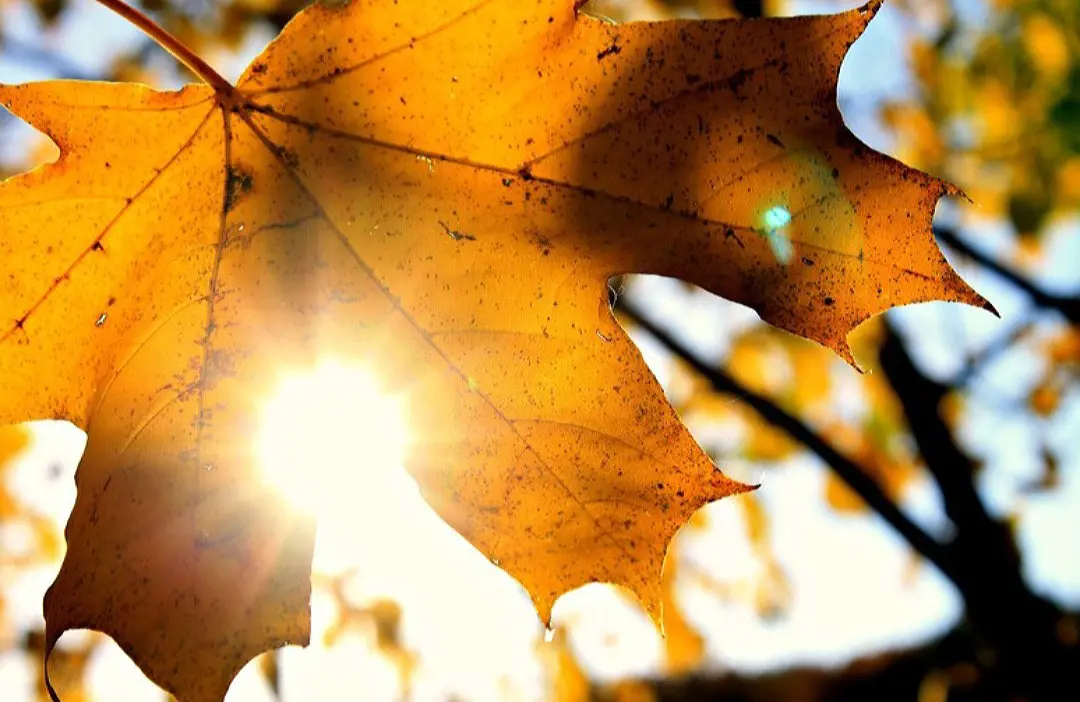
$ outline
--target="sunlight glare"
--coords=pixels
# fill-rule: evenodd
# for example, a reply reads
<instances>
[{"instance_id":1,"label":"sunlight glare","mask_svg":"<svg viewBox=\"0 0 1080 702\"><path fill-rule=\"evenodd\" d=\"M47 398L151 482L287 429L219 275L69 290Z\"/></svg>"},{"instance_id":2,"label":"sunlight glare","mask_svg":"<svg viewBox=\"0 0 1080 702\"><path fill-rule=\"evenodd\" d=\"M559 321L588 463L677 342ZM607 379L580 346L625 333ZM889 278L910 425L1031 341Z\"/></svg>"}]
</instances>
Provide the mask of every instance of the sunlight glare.
<instances>
[{"instance_id":1,"label":"sunlight glare","mask_svg":"<svg viewBox=\"0 0 1080 702\"><path fill-rule=\"evenodd\" d=\"M383 598L397 603L405 613L401 625L401 646L421 662L411 683L421 688L435 684L463 698L493 702L507 698L507 684L519 700L539 699L542 671L533 650L541 627L525 590L440 519L422 497L416 482L403 466L408 449L434 438L418 436L408 425L406 394L388 391L380 379L364 369L331 361L285 378L263 405L257 449L265 479L316 520L316 541L313 562L312 649L287 652L283 689L296 690L298 699L331 697L342 688L342 661L348 661L349 684L363 699L396 699L408 694L399 687L392 661L367 629L352 629L367 620L357 614ZM324 637L340 624L344 633L331 644Z\"/></svg>"},{"instance_id":2,"label":"sunlight glare","mask_svg":"<svg viewBox=\"0 0 1080 702\"><path fill-rule=\"evenodd\" d=\"M288 376L263 407L258 442L258 457L266 479L286 496L295 507L312 515L343 514L359 493L376 493L390 481L406 479L403 468L408 440L407 413L403 398L386 394L375 377L362 368L327 360L307 374Z\"/></svg>"}]
</instances>

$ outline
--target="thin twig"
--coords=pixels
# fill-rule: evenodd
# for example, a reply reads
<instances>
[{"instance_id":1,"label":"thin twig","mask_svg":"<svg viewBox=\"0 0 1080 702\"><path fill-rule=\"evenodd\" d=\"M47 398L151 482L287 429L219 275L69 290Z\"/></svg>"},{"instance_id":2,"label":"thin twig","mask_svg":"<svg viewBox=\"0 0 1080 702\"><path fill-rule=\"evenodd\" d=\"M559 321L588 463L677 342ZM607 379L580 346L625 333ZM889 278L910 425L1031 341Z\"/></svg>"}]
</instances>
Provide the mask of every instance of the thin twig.
<instances>
[{"instance_id":1,"label":"thin twig","mask_svg":"<svg viewBox=\"0 0 1080 702\"><path fill-rule=\"evenodd\" d=\"M956 577L952 578L964 599L967 616L977 634L995 653L985 661L1002 699L1022 698L1034 700L1060 699L1054 690L1073 674L1080 651L1068 651L1058 638L1057 629L1062 614L1057 607L1029 590L1020 572L1021 556L1008 523L990 516L975 487L975 464L958 445L941 414L940 404L950 388L927 377L914 363L903 339L889 326L879 354L879 363L901 404L912 435L927 468L941 492L945 512L955 526L956 535L948 547Z\"/></svg>"},{"instance_id":2,"label":"thin twig","mask_svg":"<svg viewBox=\"0 0 1080 702\"><path fill-rule=\"evenodd\" d=\"M951 388L959 390L965 389L983 370L1015 345L1034 332L1036 327L1034 319L1028 319L997 336L976 353L970 356L964 366L948 383Z\"/></svg>"}]
</instances>

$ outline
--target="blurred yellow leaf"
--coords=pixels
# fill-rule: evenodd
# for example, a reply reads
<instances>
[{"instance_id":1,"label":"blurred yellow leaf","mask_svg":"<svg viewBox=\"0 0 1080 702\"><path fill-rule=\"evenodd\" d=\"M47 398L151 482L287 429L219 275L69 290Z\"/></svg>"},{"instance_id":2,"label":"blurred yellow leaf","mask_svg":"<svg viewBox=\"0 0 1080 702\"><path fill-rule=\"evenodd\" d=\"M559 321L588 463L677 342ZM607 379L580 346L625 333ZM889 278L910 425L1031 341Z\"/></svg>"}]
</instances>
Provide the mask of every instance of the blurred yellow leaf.
<instances>
[{"instance_id":1,"label":"blurred yellow leaf","mask_svg":"<svg viewBox=\"0 0 1080 702\"><path fill-rule=\"evenodd\" d=\"M905 451L893 448L895 435L890 432L881 432L882 423L871 420L861 428L842 423L835 423L828 426L824 432L829 441L853 458L869 477L875 481L888 496L897 499L908 482L918 475L919 469L912 456L907 455ZM865 503L842 481L831 472L826 477L825 496L830 505L839 512L862 512L867 508Z\"/></svg>"},{"instance_id":2,"label":"blurred yellow leaf","mask_svg":"<svg viewBox=\"0 0 1080 702\"><path fill-rule=\"evenodd\" d=\"M1032 60L1040 72L1055 81L1064 78L1071 66L1072 60L1071 51L1061 25L1044 13L1034 13L1024 18L1022 29L1023 42Z\"/></svg>"},{"instance_id":3,"label":"blurred yellow leaf","mask_svg":"<svg viewBox=\"0 0 1080 702\"><path fill-rule=\"evenodd\" d=\"M834 355L826 353L824 349L805 343L800 340L795 340L788 344L789 357L792 367L792 378L789 384L790 391L787 395L794 410L799 413L805 413L815 405L827 401L830 388L830 373L834 360ZM856 345L852 342L853 354L857 355Z\"/></svg>"},{"instance_id":4,"label":"blurred yellow leaf","mask_svg":"<svg viewBox=\"0 0 1080 702\"><path fill-rule=\"evenodd\" d=\"M686 619L682 608L676 596L677 579L679 570L678 559L669 558L664 569L662 584L664 594L663 607L664 642L665 652L664 665L666 673L670 675L681 675L691 672L699 667L705 652L705 639Z\"/></svg>"},{"instance_id":5,"label":"blurred yellow leaf","mask_svg":"<svg viewBox=\"0 0 1080 702\"><path fill-rule=\"evenodd\" d=\"M1028 403L1032 410L1037 414L1041 416L1046 417L1054 413L1057 409L1060 403L1061 397L1061 389L1056 382L1050 380L1039 384L1029 395Z\"/></svg>"},{"instance_id":6,"label":"blurred yellow leaf","mask_svg":"<svg viewBox=\"0 0 1080 702\"><path fill-rule=\"evenodd\" d=\"M656 702L657 695L651 683L647 681L630 680L616 682L607 692L607 697L610 702Z\"/></svg>"},{"instance_id":7,"label":"blurred yellow leaf","mask_svg":"<svg viewBox=\"0 0 1080 702\"><path fill-rule=\"evenodd\" d=\"M1080 156L1073 156L1064 162L1058 174L1057 184L1058 188L1058 196L1067 206L1076 207L1080 202Z\"/></svg>"},{"instance_id":8,"label":"blurred yellow leaf","mask_svg":"<svg viewBox=\"0 0 1080 702\"><path fill-rule=\"evenodd\" d=\"M1053 336L1047 345L1047 351L1050 361L1056 365L1073 364L1080 363L1080 330L1075 326L1067 326Z\"/></svg>"},{"instance_id":9,"label":"blurred yellow leaf","mask_svg":"<svg viewBox=\"0 0 1080 702\"><path fill-rule=\"evenodd\" d=\"M6 486L6 473L14 461L30 444L30 433L26 427L18 425L0 426L0 520L10 519L18 514L19 508L14 499L9 493Z\"/></svg>"},{"instance_id":10,"label":"blurred yellow leaf","mask_svg":"<svg viewBox=\"0 0 1080 702\"><path fill-rule=\"evenodd\" d=\"M591 683L574 656L570 646L566 629L562 626L555 626L550 641L541 644L540 654L547 664L547 668L554 671L554 679L552 683L552 702L589 702Z\"/></svg>"},{"instance_id":11,"label":"blurred yellow leaf","mask_svg":"<svg viewBox=\"0 0 1080 702\"><path fill-rule=\"evenodd\" d=\"M914 103L897 104L893 102L882 109L881 116L884 125L897 132L902 150L896 155L904 160L924 168L934 168L944 156L944 150L938 126L922 106Z\"/></svg>"},{"instance_id":12,"label":"blurred yellow leaf","mask_svg":"<svg viewBox=\"0 0 1080 702\"><path fill-rule=\"evenodd\" d=\"M784 431L766 422L755 416L750 415L746 424L746 436L744 440L742 453L747 459L758 462L775 462L785 460L802 449L802 445L795 441Z\"/></svg>"},{"instance_id":13,"label":"blurred yellow leaf","mask_svg":"<svg viewBox=\"0 0 1080 702\"><path fill-rule=\"evenodd\" d=\"M775 395L784 383L784 375L786 359L773 331L764 327L755 327L742 334L733 342L727 363L730 373L741 383L752 390L767 395Z\"/></svg>"}]
</instances>

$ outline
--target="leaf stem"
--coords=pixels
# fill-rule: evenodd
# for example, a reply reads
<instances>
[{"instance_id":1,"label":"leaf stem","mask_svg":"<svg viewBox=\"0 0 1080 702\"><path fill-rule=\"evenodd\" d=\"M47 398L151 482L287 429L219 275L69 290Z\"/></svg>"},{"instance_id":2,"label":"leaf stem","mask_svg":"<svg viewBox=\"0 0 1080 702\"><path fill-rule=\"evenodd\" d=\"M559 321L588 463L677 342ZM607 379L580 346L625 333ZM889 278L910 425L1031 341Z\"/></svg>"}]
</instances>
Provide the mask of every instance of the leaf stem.
<instances>
[{"instance_id":1,"label":"leaf stem","mask_svg":"<svg viewBox=\"0 0 1080 702\"><path fill-rule=\"evenodd\" d=\"M141 11L120 0L96 0L102 5L119 15L137 27L164 49L220 94L228 95L235 92L235 88L200 57L177 38Z\"/></svg>"}]
</instances>

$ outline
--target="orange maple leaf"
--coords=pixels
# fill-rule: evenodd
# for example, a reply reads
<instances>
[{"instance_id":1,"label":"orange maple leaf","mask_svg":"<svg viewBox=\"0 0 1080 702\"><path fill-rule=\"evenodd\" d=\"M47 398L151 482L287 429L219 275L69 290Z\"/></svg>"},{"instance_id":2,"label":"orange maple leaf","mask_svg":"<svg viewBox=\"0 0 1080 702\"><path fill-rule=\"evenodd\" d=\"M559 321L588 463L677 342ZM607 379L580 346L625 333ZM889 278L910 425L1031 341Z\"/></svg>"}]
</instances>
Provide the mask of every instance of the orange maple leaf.
<instances>
[{"instance_id":1,"label":"orange maple leaf","mask_svg":"<svg viewBox=\"0 0 1080 702\"><path fill-rule=\"evenodd\" d=\"M64 565L45 601L48 647L72 627L109 633L152 679L183 700L220 700L237 670L263 649L307 641L311 524L256 476L252 447L259 400L283 370L313 364L325 353L355 359L408 401L414 437L407 463L427 499L451 525L527 587L544 621L559 594L590 581L627 586L656 616L665 546L695 509L747 487L723 477L683 427L638 352L609 312L606 283L613 275L638 271L678 277L756 309L766 321L829 346L850 361L845 335L863 319L894 305L938 298L987 305L951 269L929 235L934 205L954 188L864 147L844 126L834 100L839 63L882 2L836 16L762 21L675 21L614 26L578 16L571 0L410 2L371 0L302 11L233 86L136 13L104 0L144 26L208 83L162 93L139 85L69 82L0 86L0 102L51 137L61 149L61 160L0 185L2 285L0 304L0 423L63 417L88 431Z\"/></svg>"}]
</instances>

